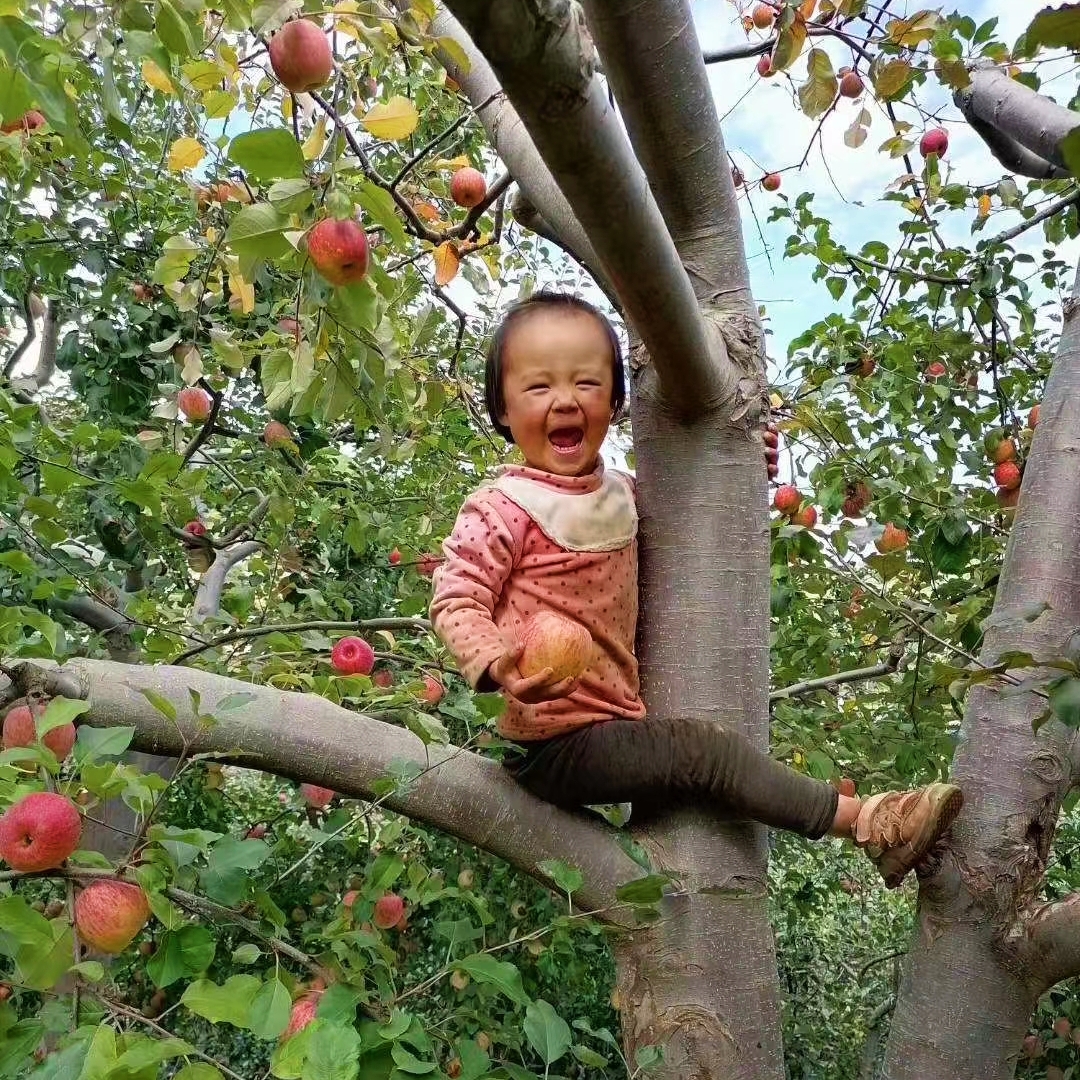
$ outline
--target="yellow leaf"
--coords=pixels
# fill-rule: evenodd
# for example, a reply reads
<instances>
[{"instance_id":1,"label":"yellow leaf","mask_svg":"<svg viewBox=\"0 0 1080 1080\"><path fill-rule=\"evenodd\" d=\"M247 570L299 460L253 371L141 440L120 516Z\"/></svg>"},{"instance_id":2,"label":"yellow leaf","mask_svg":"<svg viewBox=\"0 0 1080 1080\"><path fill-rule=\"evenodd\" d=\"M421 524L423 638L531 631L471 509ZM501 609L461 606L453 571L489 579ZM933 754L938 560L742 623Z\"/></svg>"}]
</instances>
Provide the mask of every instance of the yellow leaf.
<instances>
[{"instance_id":1,"label":"yellow leaf","mask_svg":"<svg viewBox=\"0 0 1080 1080\"><path fill-rule=\"evenodd\" d=\"M989 194L984 193L979 197L978 204L978 216L983 219L989 215L991 208L991 198Z\"/></svg>"},{"instance_id":2,"label":"yellow leaf","mask_svg":"<svg viewBox=\"0 0 1080 1080\"><path fill-rule=\"evenodd\" d=\"M250 314L254 309L254 289L252 284L248 282L239 274L229 274L229 287L231 294L241 298L241 309L244 314Z\"/></svg>"},{"instance_id":3,"label":"yellow leaf","mask_svg":"<svg viewBox=\"0 0 1080 1080\"><path fill-rule=\"evenodd\" d=\"M921 42L931 40L942 21L940 15L933 11L922 10L910 18L890 21L886 26L888 40L901 47L914 48Z\"/></svg>"},{"instance_id":4,"label":"yellow leaf","mask_svg":"<svg viewBox=\"0 0 1080 1080\"><path fill-rule=\"evenodd\" d=\"M455 245L451 242L444 242L434 250L435 272L435 281L437 285L444 286L453 280L457 273L460 265L460 260Z\"/></svg>"},{"instance_id":5,"label":"yellow leaf","mask_svg":"<svg viewBox=\"0 0 1080 1080\"><path fill-rule=\"evenodd\" d=\"M871 71L871 78L877 95L886 100L891 100L900 96L907 87L914 77L914 72L910 64L905 59L893 59L881 64L875 64Z\"/></svg>"},{"instance_id":6,"label":"yellow leaf","mask_svg":"<svg viewBox=\"0 0 1080 1080\"><path fill-rule=\"evenodd\" d=\"M151 88L170 95L174 95L175 91L172 83L167 73L151 59L145 59L142 64L141 73L144 80Z\"/></svg>"},{"instance_id":7,"label":"yellow leaf","mask_svg":"<svg viewBox=\"0 0 1080 1080\"><path fill-rule=\"evenodd\" d=\"M416 108L410 100L400 95L396 95L386 102L376 104L366 113L361 122L365 129L377 138L395 141L404 139L413 133L418 125L419 117Z\"/></svg>"},{"instance_id":8,"label":"yellow leaf","mask_svg":"<svg viewBox=\"0 0 1080 1080\"><path fill-rule=\"evenodd\" d=\"M782 28L779 32L772 56L772 65L774 70L779 71L789 68L800 54L807 39L807 33L806 24L801 20L797 20L789 26Z\"/></svg>"},{"instance_id":9,"label":"yellow leaf","mask_svg":"<svg viewBox=\"0 0 1080 1080\"><path fill-rule=\"evenodd\" d=\"M462 154L453 159L436 159L431 166L434 170L441 171L456 171L461 168L471 166L472 162L467 155Z\"/></svg>"},{"instance_id":10,"label":"yellow leaf","mask_svg":"<svg viewBox=\"0 0 1080 1080\"><path fill-rule=\"evenodd\" d=\"M439 220L441 215L439 210L431 203L425 200L416 200L412 205L418 216L426 221L430 222Z\"/></svg>"},{"instance_id":11,"label":"yellow leaf","mask_svg":"<svg viewBox=\"0 0 1080 1080\"><path fill-rule=\"evenodd\" d=\"M313 160L321 155L326 143L326 116L321 114L311 133L302 145L303 156L305 160Z\"/></svg>"},{"instance_id":12,"label":"yellow leaf","mask_svg":"<svg viewBox=\"0 0 1080 1080\"><path fill-rule=\"evenodd\" d=\"M168 169L172 172L178 172L193 168L199 164L205 156L205 151L201 144L196 139L189 137L181 137L171 144L168 156Z\"/></svg>"}]
</instances>

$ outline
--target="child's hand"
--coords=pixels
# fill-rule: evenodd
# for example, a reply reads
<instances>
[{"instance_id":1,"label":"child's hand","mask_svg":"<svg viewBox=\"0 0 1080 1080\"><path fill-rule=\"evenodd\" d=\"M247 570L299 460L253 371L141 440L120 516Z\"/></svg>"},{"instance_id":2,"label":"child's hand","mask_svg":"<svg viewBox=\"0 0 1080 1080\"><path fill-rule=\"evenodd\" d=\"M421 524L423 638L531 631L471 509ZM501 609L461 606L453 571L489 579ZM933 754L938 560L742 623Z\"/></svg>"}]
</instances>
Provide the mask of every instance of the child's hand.
<instances>
[{"instance_id":1,"label":"child's hand","mask_svg":"<svg viewBox=\"0 0 1080 1080\"><path fill-rule=\"evenodd\" d=\"M490 665L488 675L507 693L522 703L532 705L567 697L578 684L578 679L570 678L552 682L553 669L549 667L528 677L523 676L516 665L524 650L524 645L519 643Z\"/></svg>"},{"instance_id":2,"label":"child's hand","mask_svg":"<svg viewBox=\"0 0 1080 1080\"><path fill-rule=\"evenodd\" d=\"M768 422L763 439L766 448L765 455L768 476L770 480L775 479L779 472L778 427L774 424Z\"/></svg>"}]
</instances>

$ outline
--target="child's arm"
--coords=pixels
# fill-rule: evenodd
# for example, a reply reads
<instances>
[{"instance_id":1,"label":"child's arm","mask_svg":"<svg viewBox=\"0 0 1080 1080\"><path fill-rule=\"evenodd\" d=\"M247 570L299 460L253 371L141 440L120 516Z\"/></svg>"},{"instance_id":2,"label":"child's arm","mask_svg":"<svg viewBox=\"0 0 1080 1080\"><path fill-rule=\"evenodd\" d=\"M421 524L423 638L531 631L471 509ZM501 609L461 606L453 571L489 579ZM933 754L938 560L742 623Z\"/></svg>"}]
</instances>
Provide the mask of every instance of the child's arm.
<instances>
[{"instance_id":1,"label":"child's arm","mask_svg":"<svg viewBox=\"0 0 1080 1080\"><path fill-rule=\"evenodd\" d=\"M492 497L482 490L469 497L459 513L452 534L443 544L445 559L433 576L434 594L429 611L436 632L456 658L461 674L474 689L495 690L495 685L487 685L485 677L491 665L507 652L507 643L493 621L493 613L512 570L520 544L494 505Z\"/></svg>"}]
</instances>

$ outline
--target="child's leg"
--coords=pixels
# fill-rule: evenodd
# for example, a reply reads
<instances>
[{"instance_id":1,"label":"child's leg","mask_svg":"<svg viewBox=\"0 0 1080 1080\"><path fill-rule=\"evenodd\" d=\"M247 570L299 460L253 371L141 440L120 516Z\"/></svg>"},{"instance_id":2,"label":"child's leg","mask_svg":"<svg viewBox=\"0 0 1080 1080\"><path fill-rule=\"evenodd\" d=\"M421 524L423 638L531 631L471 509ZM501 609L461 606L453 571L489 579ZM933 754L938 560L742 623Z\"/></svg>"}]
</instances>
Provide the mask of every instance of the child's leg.
<instances>
[{"instance_id":1,"label":"child's leg","mask_svg":"<svg viewBox=\"0 0 1080 1080\"><path fill-rule=\"evenodd\" d=\"M852 839L869 853L890 888L899 885L906 873L921 861L954 820L962 805L962 793L954 785L938 783L909 792L883 792L863 801L840 795L831 785L800 774L758 750L747 738L716 721L681 718L677 719L615 720L597 723L534 748L516 775L520 782L543 799L567 807L614 802L707 802L720 812L737 818L754 820L816 839L828 833Z\"/></svg>"},{"instance_id":2,"label":"child's leg","mask_svg":"<svg viewBox=\"0 0 1080 1080\"><path fill-rule=\"evenodd\" d=\"M727 817L755 820L812 838L823 837L836 823L840 796L831 785L796 772L755 748L746 737L719 722L687 718L651 719L635 721L617 719L593 724L535 749L517 773L518 780L543 799L563 806L623 802L708 802Z\"/></svg>"}]
</instances>

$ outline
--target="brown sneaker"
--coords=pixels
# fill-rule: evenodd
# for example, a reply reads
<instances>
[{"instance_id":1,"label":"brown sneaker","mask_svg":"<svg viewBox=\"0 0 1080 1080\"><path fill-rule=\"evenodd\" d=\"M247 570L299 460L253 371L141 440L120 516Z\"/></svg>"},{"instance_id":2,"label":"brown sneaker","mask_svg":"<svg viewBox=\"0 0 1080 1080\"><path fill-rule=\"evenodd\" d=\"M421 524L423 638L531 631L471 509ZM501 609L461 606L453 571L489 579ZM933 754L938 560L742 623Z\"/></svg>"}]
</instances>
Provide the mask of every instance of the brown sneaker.
<instances>
[{"instance_id":1,"label":"brown sneaker","mask_svg":"<svg viewBox=\"0 0 1080 1080\"><path fill-rule=\"evenodd\" d=\"M863 847L880 872L887 887L891 889L899 886L906 874L922 860L951 825L963 805L963 796L959 787L945 783L934 783L915 790L885 792L870 797L863 804L852 830L852 836L857 846Z\"/></svg>"}]
</instances>

